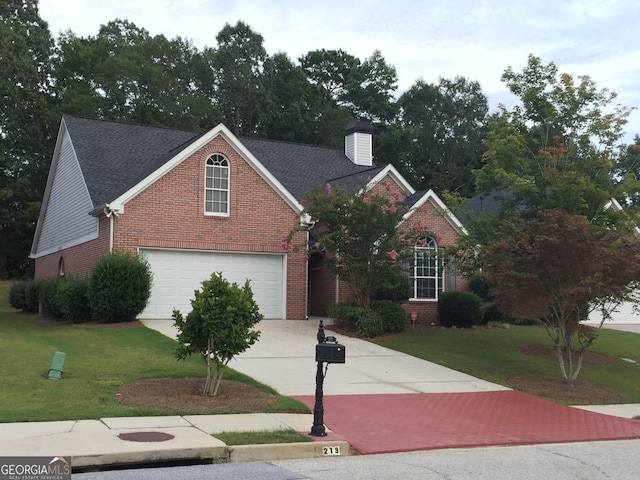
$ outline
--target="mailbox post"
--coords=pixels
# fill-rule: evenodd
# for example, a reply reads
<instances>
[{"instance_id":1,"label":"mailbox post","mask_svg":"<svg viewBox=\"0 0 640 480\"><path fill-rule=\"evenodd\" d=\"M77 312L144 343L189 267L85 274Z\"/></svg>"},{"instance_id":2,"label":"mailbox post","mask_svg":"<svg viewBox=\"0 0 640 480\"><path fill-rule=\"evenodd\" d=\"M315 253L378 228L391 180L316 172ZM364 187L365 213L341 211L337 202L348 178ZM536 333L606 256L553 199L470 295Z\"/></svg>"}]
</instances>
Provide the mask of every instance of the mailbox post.
<instances>
[{"instance_id":1,"label":"mailbox post","mask_svg":"<svg viewBox=\"0 0 640 480\"><path fill-rule=\"evenodd\" d=\"M317 336L318 342L316 346L316 359L317 365L315 399L313 414L314 418L311 430L310 435L315 436L326 436L326 432L323 417L324 413L323 400L323 382L324 378L323 367L323 363L345 363L345 347L337 342L336 337L326 337L324 331L323 320L320 320Z\"/></svg>"}]
</instances>

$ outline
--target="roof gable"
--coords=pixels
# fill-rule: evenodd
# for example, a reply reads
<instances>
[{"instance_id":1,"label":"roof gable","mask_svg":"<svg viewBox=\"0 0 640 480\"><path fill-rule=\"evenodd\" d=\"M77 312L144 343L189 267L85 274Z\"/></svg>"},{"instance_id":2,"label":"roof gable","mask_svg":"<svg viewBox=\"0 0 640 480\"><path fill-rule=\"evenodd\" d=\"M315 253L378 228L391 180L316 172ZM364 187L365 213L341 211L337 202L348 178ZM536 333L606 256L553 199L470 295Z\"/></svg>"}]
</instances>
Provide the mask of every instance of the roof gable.
<instances>
[{"instance_id":1,"label":"roof gable","mask_svg":"<svg viewBox=\"0 0 640 480\"><path fill-rule=\"evenodd\" d=\"M426 191L419 191L407 198L407 204L410 210L403 216L403 221L407 220L410 217L427 202L431 203L436 209L447 221L459 235L466 235L467 232L464 226L460 221L449 209L436 193L430 189Z\"/></svg>"},{"instance_id":2,"label":"roof gable","mask_svg":"<svg viewBox=\"0 0 640 480\"><path fill-rule=\"evenodd\" d=\"M218 134L222 135L269 184L294 208L302 210L299 200L309 190L320 187L329 182L348 188L358 187L376 177L388 167L371 167L356 165L348 159L341 149L245 137L237 138L222 124L206 132L198 132L66 115L62 118L71 137L94 208L109 204L115 209L124 209L124 203ZM403 178L400 183L408 185Z\"/></svg>"}]
</instances>

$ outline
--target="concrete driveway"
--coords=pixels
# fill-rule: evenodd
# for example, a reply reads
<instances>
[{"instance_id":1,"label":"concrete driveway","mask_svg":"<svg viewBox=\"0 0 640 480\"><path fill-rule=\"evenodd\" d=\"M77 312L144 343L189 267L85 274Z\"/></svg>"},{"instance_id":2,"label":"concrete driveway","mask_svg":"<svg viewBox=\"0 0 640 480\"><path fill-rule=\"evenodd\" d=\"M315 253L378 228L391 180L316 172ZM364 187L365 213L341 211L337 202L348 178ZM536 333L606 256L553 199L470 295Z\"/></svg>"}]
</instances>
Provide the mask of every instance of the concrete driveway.
<instances>
[{"instance_id":1,"label":"concrete driveway","mask_svg":"<svg viewBox=\"0 0 640 480\"><path fill-rule=\"evenodd\" d=\"M409 393L458 393L509 390L506 387L479 379L457 371L358 339L342 336L331 331L329 325L324 333L336 336L338 342L346 346L346 364L329 364L324 383L324 394L331 395ZM308 321L278 320L263 320L258 325L261 335L260 340L230 363L231 367L275 389L280 393L287 396L313 395L315 391L315 381L317 365L315 361L315 349L320 318L312 318ZM145 325L174 339L177 333L170 320L142 320Z\"/></svg>"}]
</instances>

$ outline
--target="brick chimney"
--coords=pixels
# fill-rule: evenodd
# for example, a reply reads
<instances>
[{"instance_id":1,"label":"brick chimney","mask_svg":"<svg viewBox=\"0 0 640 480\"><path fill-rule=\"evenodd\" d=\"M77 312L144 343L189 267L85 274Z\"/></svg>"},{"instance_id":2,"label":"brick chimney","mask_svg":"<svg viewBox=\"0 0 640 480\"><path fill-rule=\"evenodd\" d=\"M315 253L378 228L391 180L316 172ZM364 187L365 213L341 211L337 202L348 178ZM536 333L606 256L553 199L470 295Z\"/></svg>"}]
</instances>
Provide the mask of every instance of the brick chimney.
<instances>
[{"instance_id":1,"label":"brick chimney","mask_svg":"<svg viewBox=\"0 0 640 480\"><path fill-rule=\"evenodd\" d=\"M370 123L365 121L353 121L347 125L345 135L345 154L354 164L365 166L372 166L372 128Z\"/></svg>"}]
</instances>

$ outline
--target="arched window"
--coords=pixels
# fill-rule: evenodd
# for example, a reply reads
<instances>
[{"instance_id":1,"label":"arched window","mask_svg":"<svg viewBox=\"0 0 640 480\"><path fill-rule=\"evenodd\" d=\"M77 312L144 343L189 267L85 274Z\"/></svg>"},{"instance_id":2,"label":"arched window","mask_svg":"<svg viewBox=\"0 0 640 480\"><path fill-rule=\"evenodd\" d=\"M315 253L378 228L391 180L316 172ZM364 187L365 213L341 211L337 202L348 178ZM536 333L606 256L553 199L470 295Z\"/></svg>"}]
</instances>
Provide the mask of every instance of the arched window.
<instances>
[{"instance_id":1,"label":"arched window","mask_svg":"<svg viewBox=\"0 0 640 480\"><path fill-rule=\"evenodd\" d=\"M442 260L439 256L436 241L430 237L422 237L416 244L414 250L414 259L412 275L413 297L415 299L437 300L443 289L443 275Z\"/></svg>"},{"instance_id":2,"label":"arched window","mask_svg":"<svg viewBox=\"0 0 640 480\"><path fill-rule=\"evenodd\" d=\"M65 267L64 258L62 257L60 257L58 264L58 271L60 276L64 276L65 274Z\"/></svg>"},{"instance_id":3,"label":"arched window","mask_svg":"<svg viewBox=\"0 0 640 480\"><path fill-rule=\"evenodd\" d=\"M229 215L229 162L225 157L219 154L214 154L207 159L205 169L205 214L222 215Z\"/></svg>"}]
</instances>

